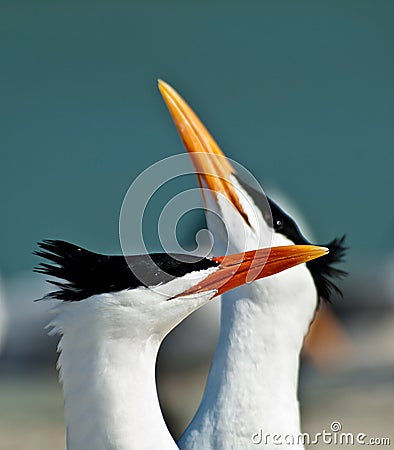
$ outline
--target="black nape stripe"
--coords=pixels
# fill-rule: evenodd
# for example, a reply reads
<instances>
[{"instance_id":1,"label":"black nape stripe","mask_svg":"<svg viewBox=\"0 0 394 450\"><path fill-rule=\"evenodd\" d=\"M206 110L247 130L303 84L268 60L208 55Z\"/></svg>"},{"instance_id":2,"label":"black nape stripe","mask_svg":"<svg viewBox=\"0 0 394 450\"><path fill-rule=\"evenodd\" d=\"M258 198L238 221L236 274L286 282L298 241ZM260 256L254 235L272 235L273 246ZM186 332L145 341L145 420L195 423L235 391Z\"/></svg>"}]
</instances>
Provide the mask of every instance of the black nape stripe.
<instances>
[{"instance_id":1,"label":"black nape stripe","mask_svg":"<svg viewBox=\"0 0 394 450\"><path fill-rule=\"evenodd\" d=\"M46 240L38 244L41 250L33 253L49 261L40 263L34 271L64 280L64 282L47 280L60 289L51 293L46 297L68 301L79 301L98 294L115 292L127 289L131 289L143 286L155 286L194 271L204 270L219 265L214 260L187 255L181 255L161 253L147 255L119 256L104 255L92 252L70 243L59 240ZM135 275L132 269L138 274L143 274L144 283Z\"/></svg>"},{"instance_id":2,"label":"black nape stripe","mask_svg":"<svg viewBox=\"0 0 394 450\"><path fill-rule=\"evenodd\" d=\"M329 303L334 292L342 296L342 292L331 279L341 279L348 274L347 272L332 266L336 264L344 262L347 249L345 245L345 236L335 239L327 244L321 244L329 249L329 254L311 261L306 264L310 271L315 283L319 299L324 299ZM266 199L262 193L257 191L238 178L237 179L242 187L247 191L261 211L268 224L273 227L275 231L282 234L297 245L310 245L311 243L305 238L294 220L287 214L272 200L267 195ZM267 199L272 215L272 224L267 212Z\"/></svg>"}]
</instances>

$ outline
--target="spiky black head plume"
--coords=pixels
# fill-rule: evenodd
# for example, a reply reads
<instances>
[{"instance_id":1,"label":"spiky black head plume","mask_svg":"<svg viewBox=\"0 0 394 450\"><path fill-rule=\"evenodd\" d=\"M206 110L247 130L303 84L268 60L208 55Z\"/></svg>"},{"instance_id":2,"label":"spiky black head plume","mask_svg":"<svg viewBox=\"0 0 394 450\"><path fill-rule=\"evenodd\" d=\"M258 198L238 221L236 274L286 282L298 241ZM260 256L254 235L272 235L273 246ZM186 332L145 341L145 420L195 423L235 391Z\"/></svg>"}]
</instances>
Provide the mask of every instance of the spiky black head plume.
<instances>
[{"instance_id":1,"label":"spiky black head plume","mask_svg":"<svg viewBox=\"0 0 394 450\"><path fill-rule=\"evenodd\" d=\"M344 244L345 242L345 235L340 238L337 238L327 244L322 246L329 248L329 253L319 259L307 262L307 267L309 268L314 279L319 297L329 302L331 301L332 295L335 292L343 297L342 292L332 280L335 279L341 279L348 275L346 271L334 267L335 264L344 262L347 248Z\"/></svg>"},{"instance_id":2,"label":"spiky black head plume","mask_svg":"<svg viewBox=\"0 0 394 450\"><path fill-rule=\"evenodd\" d=\"M92 252L70 243L59 240L46 240L38 244L41 250L33 253L50 261L40 263L35 272L45 274L65 281L62 282L47 280L60 289L49 294L45 297L69 301L79 301L98 294L115 292L127 289L132 289L142 286L155 286L159 284L168 282L177 277L181 277L191 272L202 270L219 265L211 259L192 256L161 253L145 255L121 256L104 255ZM135 274L143 274L143 281Z\"/></svg>"}]
</instances>

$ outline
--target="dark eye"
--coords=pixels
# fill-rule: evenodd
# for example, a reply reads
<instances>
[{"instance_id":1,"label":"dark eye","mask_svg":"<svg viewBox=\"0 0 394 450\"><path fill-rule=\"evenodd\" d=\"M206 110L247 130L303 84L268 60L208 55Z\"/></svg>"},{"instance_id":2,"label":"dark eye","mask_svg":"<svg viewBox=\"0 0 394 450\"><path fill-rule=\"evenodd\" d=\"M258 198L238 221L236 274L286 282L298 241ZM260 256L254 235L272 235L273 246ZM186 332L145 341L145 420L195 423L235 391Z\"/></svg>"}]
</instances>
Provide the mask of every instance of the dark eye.
<instances>
[{"instance_id":1,"label":"dark eye","mask_svg":"<svg viewBox=\"0 0 394 450\"><path fill-rule=\"evenodd\" d=\"M276 223L276 228L277 230L281 230L283 228L283 224L281 220L277 220Z\"/></svg>"}]
</instances>

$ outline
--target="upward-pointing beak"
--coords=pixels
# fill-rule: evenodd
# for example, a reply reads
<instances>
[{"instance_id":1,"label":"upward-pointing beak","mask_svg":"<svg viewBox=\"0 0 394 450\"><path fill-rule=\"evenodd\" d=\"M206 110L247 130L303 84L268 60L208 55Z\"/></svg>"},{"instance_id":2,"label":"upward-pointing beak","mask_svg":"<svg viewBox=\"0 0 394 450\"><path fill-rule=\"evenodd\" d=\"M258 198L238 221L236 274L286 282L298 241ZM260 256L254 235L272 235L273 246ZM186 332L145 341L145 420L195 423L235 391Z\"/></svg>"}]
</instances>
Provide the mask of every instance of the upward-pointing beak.
<instances>
[{"instance_id":1,"label":"upward-pointing beak","mask_svg":"<svg viewBox=\"0 0 394 450\"><path fill-rule=\"evenodd\" d=\"M295 245L293 246L286 246L267 248L219 257L211 258L215 261L219 263L219 268L196 285L177 296L185 296L212 290L216 290L216 296L247 283L275 274L292 267L309 261L329 253L327 248L308 245Z\"/></svg>"},{"instance_id":2,"label":"upward-pointing beak","mask_svg":"<svg viewBox=\"0 0 394 450\"><path fill-rule=\"evenodd\" d=\"M194 112L180 95L168 84L159 79L158 83L159 89L164 99L182 140L191 158L201 187L205 184L209 189L217 194L219 193L226 197L238 211L244 219L247 224L249 224L249 220L240 202L239 197L234 186L231 181L231 175L236 173L234 169L213 138L206 128Z\"/></svg>"}]
</instances>

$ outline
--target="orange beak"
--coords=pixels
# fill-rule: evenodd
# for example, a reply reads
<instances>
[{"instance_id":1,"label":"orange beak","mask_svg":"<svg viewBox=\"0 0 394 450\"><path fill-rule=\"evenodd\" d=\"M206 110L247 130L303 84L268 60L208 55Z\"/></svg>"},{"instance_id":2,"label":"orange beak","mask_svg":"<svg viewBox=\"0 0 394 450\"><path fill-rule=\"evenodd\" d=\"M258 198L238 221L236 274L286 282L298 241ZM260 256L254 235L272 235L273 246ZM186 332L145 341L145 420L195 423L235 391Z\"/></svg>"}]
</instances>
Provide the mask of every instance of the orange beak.
<instances>
[{"instance_id":1,"label":"orange beak","mask_svg":"<svg viewBox=\"0 0 394 450\"><path fill-rule=\"evenodd\" d=\"M194 112L180 95L168 84L159 79L158 86L176 126L179 134L190 156L196 172L200 186L203 187L203 182L212 191L216 193L220 193L228 199L238 211L249 226L249 220L241 204L235 188L231 181L231 175L236 173L234 169L213 138L206 128Z\"/></svg>"},{"instance_id":2,"label":"orange beak","mask_svg":"<svg viewBox=\"0 0 394 450\"><path fill-rule=\"evenodd\" d=\"M211 258L215 261L219 263L219 268L199 283L178 296L184 296L213 290L217 290L215 297L242 285L280 272L287 269L314 259L329 253L327 248L308 245L295 245L293 246L283 246L256 250L219 257Z\"/></svg>"}]
</instances>

